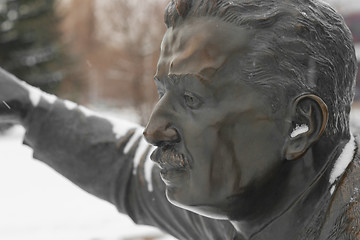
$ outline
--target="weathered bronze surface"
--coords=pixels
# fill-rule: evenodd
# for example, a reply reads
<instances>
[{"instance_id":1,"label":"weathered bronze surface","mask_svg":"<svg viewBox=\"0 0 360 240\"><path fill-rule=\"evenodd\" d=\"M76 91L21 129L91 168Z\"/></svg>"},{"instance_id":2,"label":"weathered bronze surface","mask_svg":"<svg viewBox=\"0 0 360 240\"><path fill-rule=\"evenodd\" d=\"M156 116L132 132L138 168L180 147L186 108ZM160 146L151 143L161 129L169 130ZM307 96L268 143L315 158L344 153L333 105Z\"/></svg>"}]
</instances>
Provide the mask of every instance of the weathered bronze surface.
<instances>
[{"instance_id":1,"label":"weathered bronze surface","mask_svg":"<svg viewBox=\"0 0 360 240\"><path fill-rule=\"evenodd\" d=\"M0 98L13 108L0 103L0 114L2 121L16 121L24 125L28 131L24 141L35 150L35 157L45 162L89 192L115 204L121 212L128 214L137 222L156 226L182 239L275 239L279 240L300 239L360 239L360 164L357 143L349 129L349 116L353 95L356 61L351 35L342 18L325 3L312 0L173 0L166 9L165 18L167 29L163 39L155 80L160 96L144 131L145 140L157 147L150 158L158 164L151 173L154 190L147 191L145 170L147 149L134 171L129 161L137 157L136 146L125 152L126 146L135 132L129 131L119 139L113 136L110 123L98 117L87 117L77 109L66 109L60 100L53 103L42 96L37 104L31 104L27 88L5 72L0 70ZM77 141L79 150L70 146ZM164 195L174 205L168 205ZM42 117L47 120L36 123ZM64 123L73 123L73 128ZM139 138L135 145L141 144Z\"/></svg>"},{"instance_id":2,"label":"weathered bronze surface","mask_svg":"<svg viewBox=\"0 0 360 240\"><path fill-rule=\"evenodd\" d=\"M164 37L155 81L161 98L154 109L144 134L149 142L159 147L153 159L163 167L161 173L166 185L167 197L175 205L212 218L228 219L245 239L295 239L300 236L306 239L316 239L324 234L328 240L330 228L347 224L334 221L340 214L330 215L334 208L348 204L349 196L333 205L335 197L330 194L329 175L341 151L350 138L348 127L348 114L352 97L355 63L354 51L351 42L351 37L342 20L329 6L313 1L174 1L169 6L165 16L168 29ZM170 167L165 163L174 159L159 160L170 150L175 157L179 155L186 160L184 166ZM290 135L297 126L308 126L307 130L295 136ZM349 236L360 238L359 231L360 225L356 224L356 230L347 229ZM356 206L350 215L359 216L359 210ZM350 176L358 180L358 172ZM323 228L331 221L329 229Z\"/></svg>"}]
</instances>

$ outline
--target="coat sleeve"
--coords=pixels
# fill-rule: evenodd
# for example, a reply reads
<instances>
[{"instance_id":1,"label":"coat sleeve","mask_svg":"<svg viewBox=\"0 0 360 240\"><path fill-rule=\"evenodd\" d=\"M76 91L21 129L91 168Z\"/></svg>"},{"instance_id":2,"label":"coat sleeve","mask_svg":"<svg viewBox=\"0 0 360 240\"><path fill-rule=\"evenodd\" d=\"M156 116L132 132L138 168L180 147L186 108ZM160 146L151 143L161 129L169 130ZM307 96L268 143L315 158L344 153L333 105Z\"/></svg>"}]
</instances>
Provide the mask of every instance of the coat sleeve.
<instances>
[{"instance_id":1,"label":"coat sleeve","mask_svg":"<svg viewBox=\"0 0 360 240\"><path fill-rule=\"evenodd\" d=\"M26 133L24 143L34 149L34 157L48 165L86 191L115 205L120 212L129 215L136 223L155 226L180 239L232 239L235 230L228 222L209 219L176 207L168 202L165 195L165 187L159 176L159 169L150 161L149 157L152 151L152 147L148 145L142 136L143 129L138 125L119 120L114 121L93 113L82 107L72 103L58 99L47 99L43 97L25 121Z\"/></svg>"}]
</instances>

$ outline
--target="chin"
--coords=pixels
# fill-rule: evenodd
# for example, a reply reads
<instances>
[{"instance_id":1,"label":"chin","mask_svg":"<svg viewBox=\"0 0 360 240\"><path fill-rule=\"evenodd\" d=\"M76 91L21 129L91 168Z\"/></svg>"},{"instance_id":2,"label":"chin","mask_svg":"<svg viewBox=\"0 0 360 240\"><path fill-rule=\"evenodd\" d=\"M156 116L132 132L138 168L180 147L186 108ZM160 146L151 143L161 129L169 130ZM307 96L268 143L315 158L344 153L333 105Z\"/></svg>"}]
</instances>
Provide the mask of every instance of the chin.
<instances>
[{"instance_id":1,"label":"chin","mask_svg":"<svg viewBox=\"0 0 360 240\"><path fill-rule=\"evenodd\" d=\"M167 188L166 192L166 196L169 202L174 205L185 210L187 210L203 216L215 219L225 220L229 218L221 209L221 208L216 206L216 205L209 203L198 203L192 199L188 198L189 194L181 194L181 196L186 196L185 199L180 199L178 195L180 195L179 194L176 189L171 188Z\"/></svg>"}]
</instances>

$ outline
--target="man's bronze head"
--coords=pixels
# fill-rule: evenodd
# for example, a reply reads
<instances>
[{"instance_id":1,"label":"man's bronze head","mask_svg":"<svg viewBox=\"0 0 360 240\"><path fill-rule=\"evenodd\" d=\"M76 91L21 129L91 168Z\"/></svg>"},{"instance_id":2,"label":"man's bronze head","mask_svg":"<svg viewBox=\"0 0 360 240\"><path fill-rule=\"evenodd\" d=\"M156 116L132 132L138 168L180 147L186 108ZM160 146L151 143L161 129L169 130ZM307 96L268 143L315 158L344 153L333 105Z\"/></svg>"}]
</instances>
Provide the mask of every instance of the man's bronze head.
<instances>
[{"instance_id":1,"label":"man's bronze head","mask_svg":"<svg viewBox=\"0 0 360 240\"><path fill-rule=\"evenodd\" d=\"M329 108L329 121L326 133L332 135L338 132L348 134L348 116L354 92L353 90L356 71L356 58L353 46L351 33L346 26L342 17L326 4L315 0L293 0L289 1L273 0L266 1L260 0L237 0L233 1L221 0L172 0L165 12L165 21L167 28L177 28L193 18L212 17L248 30L253 33L248 53L240 60L244 64L242 70L248 73L247 82L264 87L264 94L269 94L273 102L274 111L279 108L283 100L276 97L280 89L286 90L287 101L302 93L312 93L322 98ZM243 41L240 36L238 41Z\"/></svg>"},{"instance_id":2,"label":"man's bronze head","mask_svg":"<svg viewBox=\"0 0 360 240\"><path fill-rule=\"evenodd\" d=\"M155 82L158 88L160 99L154 109L144 134L149 142L159 147L151 157L160 165L162 178L167 186L167 198L176 205L212 217L250 221L262 218L270 218L287 208L313 180L320 168L327 161L319 159L315 164L312 157L316 155L308 152L319 140L332 142L349 138L349 126L348 121L355 77L356 61L351 36L341 17L326 4L309 0L198 0L173 0L168 6L165 13L165 21L168 29L164 37Z\"/></svg>"}]
</instances>

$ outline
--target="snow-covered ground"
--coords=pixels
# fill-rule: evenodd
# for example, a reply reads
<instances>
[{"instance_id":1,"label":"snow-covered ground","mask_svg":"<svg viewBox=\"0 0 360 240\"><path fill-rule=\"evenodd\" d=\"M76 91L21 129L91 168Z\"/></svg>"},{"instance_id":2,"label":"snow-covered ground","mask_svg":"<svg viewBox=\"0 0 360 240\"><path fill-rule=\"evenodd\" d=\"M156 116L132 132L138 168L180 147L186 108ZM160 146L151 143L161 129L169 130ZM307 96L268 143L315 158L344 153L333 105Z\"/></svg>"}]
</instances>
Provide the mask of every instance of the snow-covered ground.
<instances>
[{"instance_id":1,"label":"snow-covered ground","mask_svg":"<svg viewBox=\"0 0 360 240\"><path fill-rule=\"evenodd\" d=\"M112 240L173 239L154 228L142 226L136 226L128 217L118 213L114 206L90 195L79 188L41 162L32 159L32 150L21 144L24 131L21 127L15 127L4 135L0 135L0 240Z\"/></svg>"}]
</instances>

